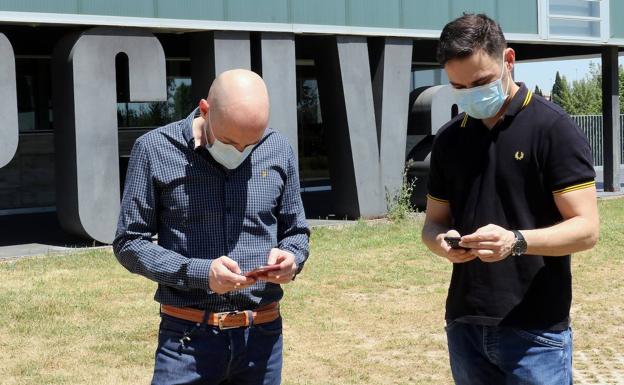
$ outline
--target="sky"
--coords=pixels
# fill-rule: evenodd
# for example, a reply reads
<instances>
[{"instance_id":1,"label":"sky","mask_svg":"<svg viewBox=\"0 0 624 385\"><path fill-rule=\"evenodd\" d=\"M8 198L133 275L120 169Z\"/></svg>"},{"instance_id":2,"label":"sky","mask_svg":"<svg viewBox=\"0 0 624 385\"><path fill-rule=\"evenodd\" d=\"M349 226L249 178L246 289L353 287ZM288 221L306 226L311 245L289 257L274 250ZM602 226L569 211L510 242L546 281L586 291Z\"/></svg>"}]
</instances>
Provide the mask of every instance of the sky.
<instances>
[{"instance_id":1,"label":"sky","mask_svg":"<svg viewBox=\"0 0 624 385\"><path fill-rule=\"evenodd\" d=\"M525 83L529 89L533 90L537 84L545 95L550 95L557 70L567 78L569 85L575 80L583 79L589 75L589 66L591 62L600 64L602 59L598 56L592 58L574 59L563 60L559 59L535 62L516 62L514 69L514 81ZM421 70L413 73L414 87L427 86L434 84L448 84L445 71ZM624 65L624 56L620 56L619 61L619 65ZM436 79L436 71L439 75Z\"/></svg>"},{"instance_id":2,"label":"sky","mask_svg":"<svg viewBox=\"0 0 624 385\"><path fill-rule=\"evenodd\" d=\"M529 89L534 89L537 84L545 94L550 94L557 70L561 75L565 75L569 83L573 81L582 79L589 74L589 63L593 61L595 63L600 64L600 57L588 59L560 60L536 62L526 62L528 63L517 62L515 67L514 80L525 83ZM619 61L620 65L624 65L624 57L620 56Z\"/></svg>"}]
</instances>

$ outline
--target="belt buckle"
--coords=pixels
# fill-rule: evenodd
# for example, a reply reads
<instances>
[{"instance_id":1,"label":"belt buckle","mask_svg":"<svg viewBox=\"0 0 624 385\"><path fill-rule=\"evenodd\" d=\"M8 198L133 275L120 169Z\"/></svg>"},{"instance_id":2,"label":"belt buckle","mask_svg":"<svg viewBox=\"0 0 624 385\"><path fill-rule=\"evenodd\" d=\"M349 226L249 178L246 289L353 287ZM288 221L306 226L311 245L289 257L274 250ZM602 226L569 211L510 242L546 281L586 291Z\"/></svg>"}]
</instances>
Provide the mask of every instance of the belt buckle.
<instances>
[{"instance_id":1,"label":"belt buckle","mask_svg":"<svg viewBox=\"0 0 624 385\"><path fill-rule=\"evenodd\" d=\"M242 326L230 326L228 327L224 326L224 322L227 316L241 314L239 313L244 313L240 311L230 311L228 312L222 312L216 313L217 318L218 328L221 330L226 330L239 328Z\"/></svg>"}]
</instances>

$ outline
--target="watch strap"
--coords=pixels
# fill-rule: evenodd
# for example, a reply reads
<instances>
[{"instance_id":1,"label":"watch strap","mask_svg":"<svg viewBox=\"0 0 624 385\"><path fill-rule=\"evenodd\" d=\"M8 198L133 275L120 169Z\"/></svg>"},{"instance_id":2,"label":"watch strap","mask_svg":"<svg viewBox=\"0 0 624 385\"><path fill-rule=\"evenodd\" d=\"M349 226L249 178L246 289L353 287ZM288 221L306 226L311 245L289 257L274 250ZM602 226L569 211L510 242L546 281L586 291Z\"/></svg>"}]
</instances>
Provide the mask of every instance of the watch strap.
<instances>
[{"instance_id":1,"label":"watch strap","mask_svg":"<svg viewBox=\"0 0 624 385\"><path fill-rule=\"evenodd\" d=\"M515 235L516 239L513 246L512 247L512 255L516 256L520 256L526 253L527 248L527 244L525 239L521 232L517 230L511 230Z\"/></svg>"}]
</instances>

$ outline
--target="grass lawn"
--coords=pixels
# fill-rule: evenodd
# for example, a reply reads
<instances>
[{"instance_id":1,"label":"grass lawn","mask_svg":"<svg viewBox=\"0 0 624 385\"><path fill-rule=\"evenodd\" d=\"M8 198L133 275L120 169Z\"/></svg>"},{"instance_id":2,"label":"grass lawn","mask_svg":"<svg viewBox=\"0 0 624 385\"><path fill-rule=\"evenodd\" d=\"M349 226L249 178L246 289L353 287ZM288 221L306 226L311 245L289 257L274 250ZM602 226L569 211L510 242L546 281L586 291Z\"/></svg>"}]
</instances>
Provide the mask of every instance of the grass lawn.
<instances>
[{"instance_id":1,"label":"grass lawn","mask_svg":"<svg viewBox=\"0 0 624 385\"><path fill-rule=\"evenodd\" d=\"M287 286L283 304L285 347L284 384L451 384L443 328L444 302L452 265L428 252L420 241L421 220L416 219L392 224L358 224L352 227L319 229L314 232L309 263L294 284ZM158 307L152 298L156 284L131 274L119 265L110 251L91 251L68 255L39 257L0 263L0 384L147 384L150 378L158 324ZM576 354L575 368L583 383L611 383L612 373L624 370L624 329L624 199L600 201L602 224L600 244L593 250L573 256L574 295L573 316Z\"/></svg>"}]
</instances>

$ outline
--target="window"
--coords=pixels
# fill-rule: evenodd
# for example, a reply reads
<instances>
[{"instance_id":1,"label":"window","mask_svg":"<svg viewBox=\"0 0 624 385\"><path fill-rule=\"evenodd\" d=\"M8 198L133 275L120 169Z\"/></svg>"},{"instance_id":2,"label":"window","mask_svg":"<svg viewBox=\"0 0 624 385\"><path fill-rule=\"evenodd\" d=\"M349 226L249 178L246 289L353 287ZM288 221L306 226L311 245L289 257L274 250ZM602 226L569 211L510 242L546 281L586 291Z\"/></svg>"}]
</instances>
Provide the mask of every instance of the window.
<instances>
[{"instance_id":1,"label":"window","mask_svg":"<svg viewBox=\"0 0 624 385\"><path fill-rule=\"evenodd\" d=\"M329 185L329 164L324 135L324 127L321 112L317 81L313 62L300 61L297 66L297 101L299 164L300 179L304 188L320 185Z\"/></svg>"},{"instance_id":2,"label":"window","mask_svg":"<svg viewBox=\"0 0 624 385\"><path fill-rule=\"evenodd\" d=\"M191 94L190 60L171 60L167 59L167 102L161 102L136 103L124 102L118 103L117 113L118 117L118 126L122 128L135 127L152 128L185 118L195 107ZM47 57L24 57L16 57L16 79L19 131L24 133L49 130L53 129L53 114L51 96L51 79L50 72L51 60ZM119 99L126 99L124 87L118 90Z\"/></svg>"},{"instance_id":3,"label":"window","mask_svg":"<svg viewBox=\"0 0 624 385\"><path fill-rule=\"evenodd\" d=\"M20 132L30 132L51 129L52 115L50 85L51 81L50 74L50 58L17 57L16 60L16 78L18 113L18 124Z\"/></svg>"},{"instance_id":4,"label":"window","mask_svg":"<svg viewBox=\"0 0 624 385\"><path fill-rule=\"evenodd\" d=\"M167 101L159 102L119 102L117 106L118 126L121 128L152 128L161 126L187 117L190 112L195 108L195 104L192 99L191 92L190 60L167 60L166 70L167 74ZM118 99L126 99L123 95L123 87L118 87Z\"/></svg>"},{"instance_id":5,"label":"window","mask_svg":"<svg viewBox=\"0 0 624 385\"><path fill-rule=\"evenodd\" d=\"M551 16L555 15L564 16L593 17L600 18L600 1L576 0L550 0L549 9Z\"/></svg>"},{"instance_id":6,"label":"window","mask_svg":"<svg viewBox=\"0 0 624 385\"><path fill-rule=\"evenodd\" d=\"M606 7L608 7L608 1L604 0L548 0L548 29L550 38L559 38L574 39L593 40L606 39L604 32L608 13Z\"/></svg>"}]
</instances>

